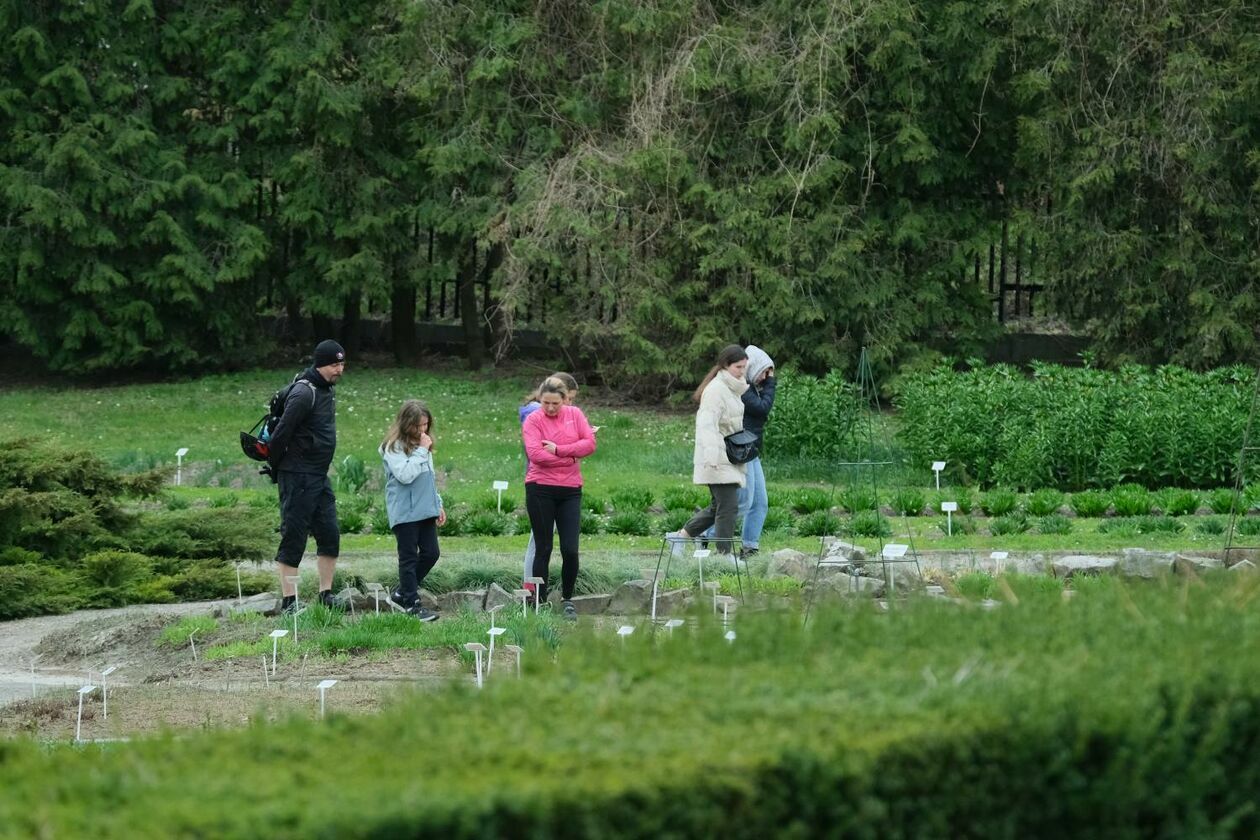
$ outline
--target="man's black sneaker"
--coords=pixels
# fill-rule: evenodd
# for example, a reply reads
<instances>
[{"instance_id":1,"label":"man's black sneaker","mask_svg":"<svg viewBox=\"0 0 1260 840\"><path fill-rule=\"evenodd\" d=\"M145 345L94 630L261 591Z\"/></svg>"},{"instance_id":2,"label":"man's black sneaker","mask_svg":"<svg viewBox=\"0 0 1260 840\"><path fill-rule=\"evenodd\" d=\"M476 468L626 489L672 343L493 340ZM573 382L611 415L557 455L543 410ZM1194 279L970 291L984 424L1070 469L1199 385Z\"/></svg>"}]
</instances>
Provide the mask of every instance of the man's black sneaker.
<instances>
[{"instance_id":1,"label":"man's black sneaker","mask_svg":"<svg viewBox=\"0 0 1260 840\"><path fill-rule=\"evenodd\" d=\"M438 614L429 610L422 608L417 604L407 610L407 614L422 622L431 622L438 619Z\"/></svg>"},{"instance_id":2,"label":"man's black sneaker","mask_svg":"<svg viewBox=\"0 0 1260 840\"><path fill-rule=\"evenodd\" d=\"M296 597L290 596L288 597L282 598L282 604L279 613L280 616L291 616L297 611L298 607Z\"/></svg>"},{"instance_id":3,"label":"man's black sneaker","mask_svg":"<svg viewBox=\"0 0 1260 840\"><path fill-rule=\"evenodd\" d=\"M755 547L745 547L740 550L739 557L745 559L759 554L759 548Z\"/></svg>"},{"instance_id":4,"label":"man's black sneaker","mask_svg":"<svg viewBox=\"0 0 1260 840\"><path fill-rule=\"evenodd\" d=\"M567 621L577 621L578 615L575 604L570 600L565 600L562 602L563 616Z\"/></svg>"},{"instance_id":5,"label":"man's black sneaker","mask_svg":"<svg viewBox=\"0 0 1260 840\"><path fill-rule=\"evenodd\" d=\"M338 608L345 609L340 600L334 597L331 590L321 590L318 596L320 604L327 608Z\"/></svg>"}]
</instances>

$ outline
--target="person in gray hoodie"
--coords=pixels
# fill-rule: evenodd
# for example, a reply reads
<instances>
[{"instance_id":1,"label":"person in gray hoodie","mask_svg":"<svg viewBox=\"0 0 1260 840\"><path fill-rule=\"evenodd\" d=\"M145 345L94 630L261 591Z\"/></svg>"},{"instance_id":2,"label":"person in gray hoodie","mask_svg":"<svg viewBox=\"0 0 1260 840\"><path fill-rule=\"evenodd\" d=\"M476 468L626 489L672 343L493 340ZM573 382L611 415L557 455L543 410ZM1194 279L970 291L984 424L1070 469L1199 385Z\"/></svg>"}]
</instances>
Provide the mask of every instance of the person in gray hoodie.
<instances>
[{"instance_id":1,"label":"person in gray hoodie","mask_svg":"<svg viewBox=\"0 0 1260 840\"><path fill-rule=\"evenodd\" d=\"M432 457L433 445L431 434L433 418L426 406L418 400L408 400L403 404L379 449L384 464L386 503L389 524L396 538L399 569L399 585L391 599L406 612L422 621L434 621L438 616L431 611L421 608L418 599L419 587L440 556L437 529L446 522L446 516L441 498L437 491Z\"/></svg>"}]
</instances>

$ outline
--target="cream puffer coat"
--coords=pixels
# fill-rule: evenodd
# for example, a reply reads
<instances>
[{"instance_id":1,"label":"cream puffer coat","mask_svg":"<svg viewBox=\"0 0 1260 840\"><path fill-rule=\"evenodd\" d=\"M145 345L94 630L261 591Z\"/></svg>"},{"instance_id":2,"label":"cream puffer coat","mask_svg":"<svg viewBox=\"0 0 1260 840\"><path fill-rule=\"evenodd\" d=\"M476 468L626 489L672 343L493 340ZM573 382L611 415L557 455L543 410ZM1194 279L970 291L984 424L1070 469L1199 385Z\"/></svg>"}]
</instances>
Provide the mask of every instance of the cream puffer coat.
<instances>
[{"instance_id":1,"label":"cream puffer coat","mask_svg":"<svg viewBox=\"0 0 1260 840\"><path fill-rule=\"evenodd\" d=\"M698 484L737 484L742 487L745 483L745 465L730 463L726 453L724 437L743 428L744 405L740 397L749 386L744 380L735 378L721 369L703 391L696 417L695 447L693 461L693 483Z\"/></svg>"}]
</instances>

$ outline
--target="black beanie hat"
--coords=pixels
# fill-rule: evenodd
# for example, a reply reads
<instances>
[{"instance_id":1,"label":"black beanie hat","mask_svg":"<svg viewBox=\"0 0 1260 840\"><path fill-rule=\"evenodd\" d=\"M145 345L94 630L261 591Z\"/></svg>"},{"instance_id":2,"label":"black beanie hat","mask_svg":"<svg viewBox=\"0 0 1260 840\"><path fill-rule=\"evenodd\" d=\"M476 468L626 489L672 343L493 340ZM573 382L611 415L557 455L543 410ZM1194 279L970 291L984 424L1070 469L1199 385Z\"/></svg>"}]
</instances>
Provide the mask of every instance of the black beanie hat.
<instances>
[{"instance_id":1,"label":"black beanie hat","mask_svg":"<svg viewBox=\"0 0 1260 840\"><path fill-rule=\"evenodd\" d=\"M320 342L316 347L313 356L313 367L317 368L336 364L345 361L346 355L340 344L333 340L329 339Z\"/></svg>"}]
</instances>

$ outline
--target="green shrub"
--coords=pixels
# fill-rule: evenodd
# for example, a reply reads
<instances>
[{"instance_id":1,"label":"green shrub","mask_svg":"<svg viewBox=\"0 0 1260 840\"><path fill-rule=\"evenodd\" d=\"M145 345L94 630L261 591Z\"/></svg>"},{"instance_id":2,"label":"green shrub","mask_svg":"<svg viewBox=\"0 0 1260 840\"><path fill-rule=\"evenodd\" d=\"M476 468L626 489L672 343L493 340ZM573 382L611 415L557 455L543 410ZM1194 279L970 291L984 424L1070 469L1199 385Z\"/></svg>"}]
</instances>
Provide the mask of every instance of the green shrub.
<instances>
[{"instance_id":1,"label":"green shrub","mask_svg":"<svg viewBox=\"0 0 1260 840\"><path fill-rule=\"evenodd\" d=\"M814 487L800 487L791 494L791 507L797 514L807 514L827 510L831 507L832 495L829 491Z\"/></svg>"},{"instance_id":2,"label":"green shrub","mask_svg":"<svg viewBox=\"0 0 1260 840\"><path fill-rule=\"evenodd\" d=\"M1213 536L1224 535L1227 525L1226 519L1216 516L1198 518L1194 524L1194 530L1198 533L1205 535Z\"/></svg>"},{"instance_id":3,"label":"green shrub","mask_svg":"<svg viewBox=\"0 0 1260 840\"><path fill-rule=\"evenodd\" d=\"M1009 515L1016 510L1018 503L1018 495L1012 491L1003 489L996 489L984 493L981 498L980 505L985 514L990 517L1000 517Z\"/></svg>"},{"instance_id":4,"label":"green shrub","mask_svg":"<svg viewBox=\"0 0 1260 840\"><path fill-rule=\"evenodd\" d=\"M0 550L0 566L5 566L25 564L36 564L41 562L43 558L38 552L31 551L15 546L10 546Z\"/></svg>"},{"instance_id":5,"label":"green shrub","mask_svg":"<svg viewBox=\"0 0 1260 840\"><path fill-rule=\"evenodd\" d=\"M1094 490L1074 492L1069 499L1069 504L1078 517L1089 518L1097 518L1103 516L1111 506L1111 498L1109 494Z\"/></svg>"},{"instance_id":6,"label":"green shrub","mask_svg":"<svg viewBox=\"0 0 1260 840\"><path fill-rule=\"evenodd\" d=\"M891 526L887 518L873 510L864 510L853 514L843 526L844 532L851 536L877 538L890 536L892 532Z\"/></svg>"},{"instance_id":7,"label":"green shrub","mask_svg":"<svg viewBox=\"0 0 1260 840\"><path fill-rule=\"evenodd\" d=\"M484 510L470 515L464 524L463 529L464 534L474 536L502 536L508 533L512 526L512 520L509 515Z\"/></svg>"},{"instance_id":8,"label":"green shrub","mask_svg":"<svg viewBox=\"0 0 1260 840\"><path fill-rule=\"evenodd\" d=\"M1246 536L1255 536L1260 535L1260 517L1242 517L1237 520L1236 525L1236 532L1241 535Z\"/></svg>"},{"instance_id":9,"label":"green shrub","mask_svg":"<svg viewBox=\"0 0 1260 840\"><path fill-rule=\"evenodd\" d=\"M253 560L272 559L276 544L276 520L252 511L226 516L215 510L191 509L185 511L143 514L136 528L127 534L126 542L129 549L152 557L162 556L191 559L214 558Z\"/></svg>"},{"instance_id":10,"label":"green shrub","mask_svg":"<svg viewBox=\"0 0 1260 840\"><path fill-rule=\"evenodd\" d=\"M854 453L861 429L859 422L863 409L853 386L840 371L830 371L822 380L784 368L779 371L773 415L765 430L764 453L774 459L848 459ZM814 511L798 511L806 514Z\"/></svg>"},{"instance_id":11,"label":"green shrub","mask_svg":"<svg viewBox=\"0 0 1260 840\"><path fill-rule=\"evenodd\" d=\"M1045 517L1057 514L1060 508L1064 504L1065 498L1064 494L1056 489L1044 488L1031 493L1025 503L1026 510L1031 516Z\"/></svg>"},{"instance_id":12,"label":"green shrub","mask_svg":"<svg viewBox=\"0 0 1260 840\"><path fill-rule=\"evenodd\" d=\"M137 586L151 574L153 562L150 558L133 552L113 551L101 551L87 555L79 564L79 572L84 580L88 604L97 607L115 607L139 602Z\"/></svg>"},{"instance_id":13,"label":"green shrub","mask_svg":"<svg viewBox=\"0 0 1260 840\"><path fill-rule=\"evenodd\" d=\"M689 486L673 486L666 489L662 494L663 505L668 510L685 510L690 513L707 505L709 501L708 494L699 487L693 485Z\"/></svg>"},{"instance_id":14,"label":"green shrub","mask_svg":"<svg viewBox=\"0 0 1260 840\"><path fill-rule=\"evenodd\" d=\"M891 501L892 510L899 515L908 516L920 516L925 505L925 495L923 491L917 488L899 488L892 494Z\"/></svg>"},{"instance_id":15,"label":"green shrub","mask_svg":"<svg viewBox=\"0 0 1260 840\"><path fill-rule=\"evenodd\" d=\"M856 513L864 511L873 511L877 509L879 501L875 491L871 488L858 486L850 486L840 491L839 502L845 511L851 513Z\"/></svg>"},{"instance_id":16,"label":"green shrub","mask_svg":"<svg viewBox=\"0 0 1260 840\"><path fill-rule=\"evenodd\" d=\"M364 531L368 521L366 510L362 506L355 504L345 504L339 503L337 507L337 516L339 528L342 534L356 534Z\"/></svg>"},{"instance_id":17,"label":"green shrub","mask_svg":"<svg viewBox=\"0 0 1260 840\"><path fill-rule=\"evenodd\" d=\"M1185 524L1181 520L1168 516L1161 516L1147 515L1134 518L1139 533L1146 534L1162 533L1167 534L1179 533L1185 529Z\"/></svg>"},{"instance_id":18,"label":"green shrub","mask_svg":"<svg viewBox=\"0 0 1260 840\"><path fill-rule=\"evenodd\" d=\"M236 507L239 502L239 497L234 493L224 493L211 497L209 507L216 509L223 509Z\"/></svg>"},{"instance_id":19,"label":"green shrub","mask_svg":"<svg viewBox=\"0 0 1260 840\"><path fill-rule=\"evenodd\" d=\"M86 596L79 578L53 566L24 563L13 565L0 566L0 591L6 594L0 600L0 620L6 620L70 612L83 605Z\"/></svg>"},{"instance_id":20,"label":"green shrub","mask_svg":"<svg viewBox=\"0 0 1260 840\"><path fill-rule=\"evenodd\" d=\"M235 568L204 561L191 564L185 571L176 576L169 589L181 601L196 601L235 597L237 593ZM241 572L242 591L251 594L261 591L265 591L271 587L272 579L270 575Z\"/></svg>"},{"instance_id":21,"label":"green shrub","mask_svg":"<svg viewBox=\"0 0 1260 840\"><path fill-rule=\"evenodd\" d=\"M796 521L791 512L783 508L775 507L770 507L767 512L767 515L763 526L765 531L776 532L783 532L790 531L793 527Z\"/></svg>"},{"instance_id":22,"label":"green shrub","mask_svg":"<svg viewBox=\"0 0 1260 840\"><path fill-rule=\"evenodd\" d=\"M608 527L609 533L621 535L632 535L643 536L653 533L653 520L646 512L639 510L618 511L609 518Z\"/></svg>"},{"instance_id":23,"label":"green shrub","mask_svg":"<svg viewBox=\"0 0 1260 840\"><path fill-rule=\"evenodd\" d=\"M1156 497L1156 506L1167 516L1177 516L1192 515L1196 513L1202 499L1196 491L1173 488L1166 488L1157 492Z\"/></svg>"},{"instance_id":24,"label":"green shrub","mask_svg":"<svg viewBox=\"0 0 1260 840\"><path fill-rule=\"evenodd\" d=\"M391 530L389 522L388 510L382 505L374 508L371 513L370 522L372 533L377 535L390 534Z\"/></svg>"},{"instance_id":25,"label":"green shrub","mask_svg":"<svg viewBox=\"0 0 1260 840\"><path fill-rule=\"evenodd\" d=\"M580 533L584 535L596 535L604 532L606 525L606 519L601 515L596 514L588 510L584 509L581 513L580 526Z\"/></svg>"},{"instance_id":26,"label":"green shrub","mask_svg":"<svg viewBox=\"0 0 1260 840\"><path fill-rule=\"evenodd\" d=\"M363 459L353 455L346 455L339 462L334 475L334 486L339 494L356 495L365 487L369 479L366 464Z\"/></svg>"},{"instance_id":27,"label":"green shrub","mask_svg":"<svg viewBox=\"0 0 1260 840\"><path fill-rule=\"evenodd\" d=\"M1039 517L1036 523L1036 529L1039 533L1049 535L1065 535L1071 533L1073 529L1073 524L1071 519L1062 515L1056 514Z\"/></svg>"},{"instance_id":28,"label":"green shrub","mask_svg":"<svg viewBox=\"0 0 1260 840\"><path fill-rule=\"evenodd\" d=\"M614 507L617 512L643 512L648 510L652 505L654 501L653 493L648 488L628 487L622 487L613 491L611 495Z\"/></svg>"},{"instance_id":29,"label":"green shrub","mask_svg":"<svg viewBox=\"0 0 1260 840\"><path fill-rule=\"evenodd\" d=\"M938 518L935 523L940 532L947 535L968 535L976 533L977 527L975 520L965 515L955 515L951 517Z\"/></svg>"},{"instance_id":30,"label":"green shrub","mask_svg":"<svg viewBox=\"0 0 1260 840\"><path fill-rule=\"evenodd\" d=\"M527 513L514 514L513 534L522 535L530 534L532 530L531 522Z\"/></svg>"},{"instance_id":31,"label":"green shrub","mask_svg":"<svg viewBox=\"0 0 1260 840\"><path fill-rule=\"evenodd\" d=\"M1228 515L1235 510L1238 493L1233 488L1218 488L1209 493L1207 499L1208 507L1215 513L1221 515Z\"/></svg>"},{"instance_id":32,"label":"green shrub","mask_svg":"<svg viewBox=\"0 0 1260 840\"><path fill-rule=\"evenodd\" d=\"M1146 488L1133 484L1125 484L1115 488L1112 493L1112 502L1117 516L1129 517L1149 515L1154 505L1154 499L1152 495Z\"/></svg>"},{"instance_id":33,"label":"green shrub","mask_svg":"<svg viewBox=\"0 0 1260 840\"><path fill-rule=\"evenodd\" d=\"M498 492L489 492L475 496L470 504L470 510L474 513L486 512L511 514L519 508L517 497L509 493L503 493L501 501Z\"/></svg>"},{"instance_id":34,"label":"green shrub","mask_svg":"<svg viewBox=\"0 0 1260 840\"><path fill-rule=\"evenodd\" d=\"M583 508L593 514L602 515L606 513L608 509L607 501L602 497L592 493L588 493L584 491L582 497L582 504Z\"/></svg>"},{"instance_id":35,"label":"green shrub","mask_svg":"<svg viewBox=\"0 0 1260 840\"><path fill-rule=\"evenodd\" d=\"M691 511L681 508L673 508L667 510L665 514L658 518L656 527L661 533L678 531L693 515Z\"/></svg>"},{"instance_id":36,"label":"green shrub","mask_svg":"<svg viewBox=\"0 0 1260 840\"><path fill-rule=\"evenodd\" d=\"M1030 527L1027 517L1018 513L1014 513L993 518L989 524L990 532L993 536L1003 536L1019 534L1027 532Z\"/></svg>"},{"instance_id":37,"label":"green shrub","mask_svg":"<svg viewBox=\"0 0 1260 840\"><path fill-rule=\"evenodd\" d=\"M186 497L178 495L169 495L164 500L166 508L171 511L187 510L190 506L190 502Z\"/></svg>"},{"instance_id":38,"label":"green shrub","mask_svg":"<svg viewBox=\"0 0 1260 840\"><path fill-rule=\"evenodd\" d=\"M816 537L839 534L841 525L841 521L839 517L826 510L818 510L800 517L796 524L796 528L799 535Z\"/></svg>"},{"instance_id":39,"label":"green shrub","mask_svg":"<svg viewBox=\"0 0 1260 840\"><path fill-rule=\"evenodd\" d=\"M1099 533L1120 536L1135 536L1140 534L1137 517L1116 517L1110 519L1106 519L1101 522L1098 529Z\"/></svg>"}]
</instances>

